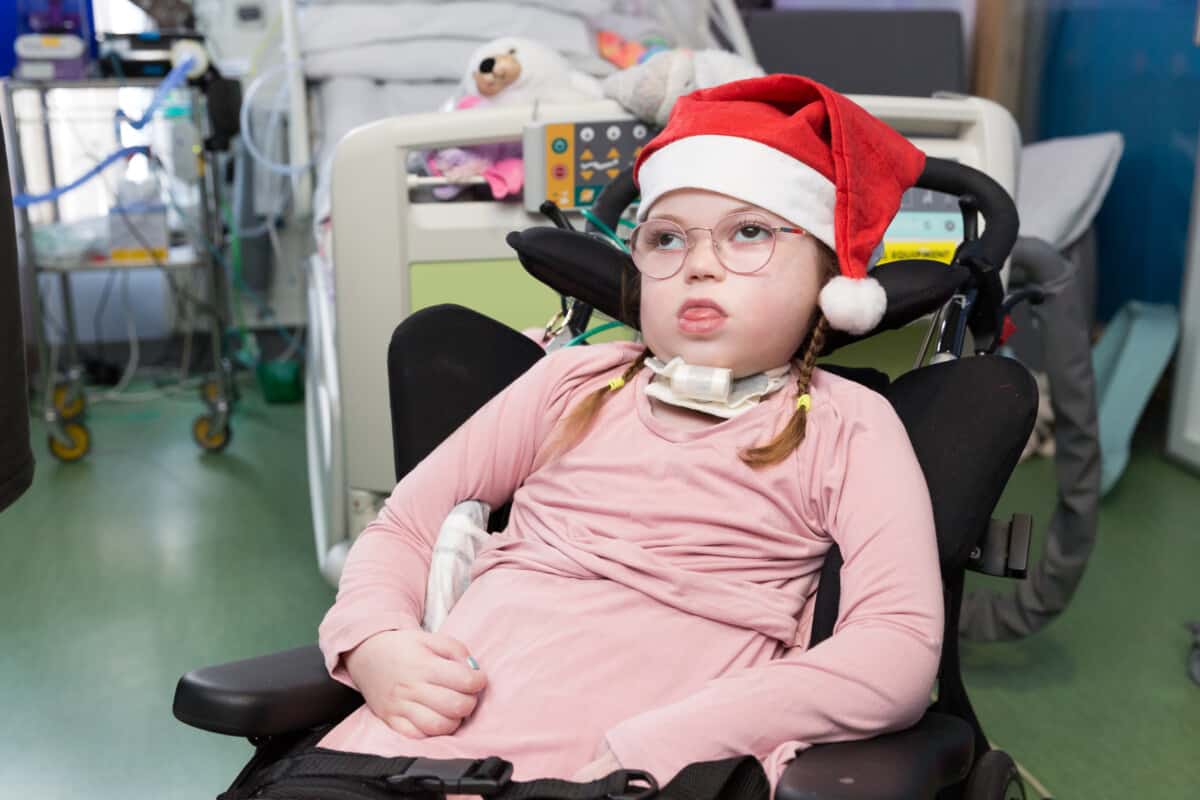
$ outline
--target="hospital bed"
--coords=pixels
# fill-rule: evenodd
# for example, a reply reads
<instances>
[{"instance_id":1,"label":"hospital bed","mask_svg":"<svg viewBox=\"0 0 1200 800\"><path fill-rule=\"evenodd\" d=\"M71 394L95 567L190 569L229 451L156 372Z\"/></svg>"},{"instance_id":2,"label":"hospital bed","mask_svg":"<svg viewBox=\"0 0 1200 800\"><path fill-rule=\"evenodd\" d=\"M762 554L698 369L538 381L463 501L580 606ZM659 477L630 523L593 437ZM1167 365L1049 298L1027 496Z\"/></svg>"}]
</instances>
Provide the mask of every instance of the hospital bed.
<instances>
[{"instance_id":1,"label":"hospital bed","mask_svg":"<svg viewBox=\"0 0 1200 800\"><path fill-rule=\"evenodd\" d=\"M374 517L383 498L395 485L394 463L388 441L390 426L386 372L387 346L395 325L419 307L461 298L414 295L414 276L423 281L439 269L462 269L463 262L473 262L464 274L472 284L509 273L531 286L523 301L539 311L540 318L519 307L486 309L490 315L518 328L542 322L558 307L554 296L520 273L505 237L509 232L549 223L536 211L538 174L529 167L525 202L418 202L412 196L428 179L408 174L409 153L441 147L523 139L526 161L546 171L543 191L554 193L555 139L546 131L555 125L573 125L578 138L584 126L600 132L635 122L620 106L607 101L587 104L472 111L468 114L418 114L391 118L355 130L341 141L335 152L332 177L332 249L336 268L331 274L315 267L309 292L310 338L307 401L309 477L318 559L323 576L335 584L353 538ZM1021 141L1016 123L1005 109L987 100L957 95L926 98L859 96L852 98L912 140L929 155L957 161L987 173L1011 194L1015 188ZM906 195L905 205L886 237L885 252L900 258L928 252L962 236L958 205L925 189Z\"/></svg>"},{"instance_id":2,"label":"hospital bed","mask_svg":"<svg viewBox=\"0 0 1200 800\"><path fill-rule=\"evenodd\" d=\"M308 469L316 542L322 573L335 584L351 539L373 517L386 486L389 455L372 444L370 433L349 420L362 414L374 421L387 405L359 404L371 387L363 384L360 363L374 363L378 347L359 345L372 331L353 329L361 290L387 262L398 270L378 286L383 293L401 292L376 310L393 323L414 309L409 269L418 263L431 283L445 282L434 274L473 274L468 261L491 262L482 273L502 281L527 281L529 293L506 286L493 296L519 296L518 308L487 308L508 324L527 326L544 322L554 295L523 276L503 238L510 230L546 223L543 217L506 202L409 203L409 190L437 181L408 173L409 155L425 149L519 138L529 121L546 117L549 109L523 108L459 114L430 113L454 91L468 52L476 48L482 27L494 32L485 16L505 13L505 33L552 41L572 66L598 77L617 68L599 58L590 31L601 28L659 33L679 47L728 49L754 62L753 51L734 0L658 0L644 4L572 0L556 10L544 3L492 2L467 26L462 14L444 14L448 6L414 2L390 6L358 5L352 0L291 0L284 4L284 63L302 63L309 90L290 90L288 119L313 122L316 187L311 199L317 251L309 263L306 299L309 334L306 399ZM390 229L400 237L365 249L384 248L391 256L359 266L360 248L347 246L359 233L346 217L362 213L352 201L335 199L358 193L402 196L366 201L380 228ZM606 119L633 122L614 102L599 101L553 111L556 120ZM306 137L289 124L292 164L308 164L310 151ZM292 190L298 208L307 194L297 175ZM356 147L334 147L353 128ZM422 297L417 291L416 307L455 296ZM356 25L339 25L353 7ZM267 185L260 195L278 195L278 186ZM392 180L378 180L384 163Z\"/></svg>"}]
</instances>

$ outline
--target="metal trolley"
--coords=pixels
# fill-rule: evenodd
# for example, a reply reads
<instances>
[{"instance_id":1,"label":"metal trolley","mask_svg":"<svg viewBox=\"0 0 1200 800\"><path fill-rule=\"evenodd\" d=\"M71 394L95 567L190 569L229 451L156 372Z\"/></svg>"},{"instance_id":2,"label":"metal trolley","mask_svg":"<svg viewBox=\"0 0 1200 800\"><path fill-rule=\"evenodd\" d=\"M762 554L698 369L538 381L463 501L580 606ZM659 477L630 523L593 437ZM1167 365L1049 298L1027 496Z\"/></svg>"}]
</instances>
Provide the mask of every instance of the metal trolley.
<instances>
[{"instance_id":1,"label":"metal trolley","mask_svg":"<svg viewBox=\"0 0 1200 800\"><path fill-rule=\"evenodd\" d=\"M206 299L190 298L208 320L212 355L211 370L204 375L199 394L205 410L192 420L192 439L206 451L218 452L228 447L232 434L230 420L235 394L231 364L223 351L223 332L229 315L224 273L218 259L224 236L218 213L220 184L204 147L196 147L196 186L199 196L197 221L199 242L169 245L165 258L160 258L149 248L145 248L149 257L44 259L35 250L34 227L28 208L17 207L23 274L33 275L37 286L32 312L39 357L40 383L43 388L43 415L48 427L48 446L52 455L65 462L78 461L89 453L92 436L86 422L88 403L83 364L79 353L70 279L73 273L154 268L173 273L199 269L206 273ZM57 91L138 88L153 89L158 83L147 79L32 80L0 80L8 125L10 164L15 195L28 191L25 159L28 154L22 143L22 127L31 121L29 117L18 117L15 96L23 92L37 93L41 141L50 185L59 185L54 162L51 107L47 95ZM62 296L61 345L53 342L46 329L46 311L38 277L45 272L57 275ZM195 88L185 88L190 94L191 122L204 134L204 94ZM59 199L48 200L51 221L60 221Z\"/></svg>"}]
</instances>

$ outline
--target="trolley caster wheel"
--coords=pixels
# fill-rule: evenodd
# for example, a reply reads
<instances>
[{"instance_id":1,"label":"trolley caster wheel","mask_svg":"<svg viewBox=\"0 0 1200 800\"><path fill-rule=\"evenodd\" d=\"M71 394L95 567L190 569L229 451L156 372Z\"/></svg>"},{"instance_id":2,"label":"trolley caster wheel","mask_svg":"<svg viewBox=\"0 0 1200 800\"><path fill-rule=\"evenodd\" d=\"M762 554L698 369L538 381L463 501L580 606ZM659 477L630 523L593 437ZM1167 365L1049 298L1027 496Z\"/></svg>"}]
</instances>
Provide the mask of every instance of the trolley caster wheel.
<instances>
[{"instance_id":1,"label":"trolley caster wheel","mask_svg":"<svg viewBox=\"0 0 1200 800\"><path fill-rule=\"evenodd\" d=\"M62 462L69 463L81 460L90 451L90 432L84 424L74 421L67 421L61 425L60 432L70 441L65 443L52 433L48 437L48 446L51 454Z\"/></svg>"},{"instance_id":2,"label":"trolley caster wheel","mask_svg":"<svg viewBox=\"0 0 1200 800\"><path fill-rule=\"evenodd\" d=\"M195 442L204 450L210 452L220 452L227 448L232 438L232 429L228 422L222 428L218 429L215 418L208 415L201 415L193 420L192 432Z\"/></svg>"},{"instance_id":3,"label":"trolley caster wheel","mask_svg":"<svg viewBox=\"0 0 1200 800\"><path fill-rule=\"evenodd\" d=\"M1007 753L997 750L993 750L984 754L976 764L969 777L964 795L965 800L1025 800L1026 796L1024 786L1015 763Z\"/></svg>"},{"instance_id":4,"label":"trolley caster wheel","mask_svg":"<svg viewBox=\"0 0 1200 800\"><path fill-rule=\"evenodd\" d=\"M60 420L73 420L83 415L86 407L85 395L82 390L72 392L73 384L68 382L55 383L52 394L52 404Z\"/></svg>"}]
</instances>

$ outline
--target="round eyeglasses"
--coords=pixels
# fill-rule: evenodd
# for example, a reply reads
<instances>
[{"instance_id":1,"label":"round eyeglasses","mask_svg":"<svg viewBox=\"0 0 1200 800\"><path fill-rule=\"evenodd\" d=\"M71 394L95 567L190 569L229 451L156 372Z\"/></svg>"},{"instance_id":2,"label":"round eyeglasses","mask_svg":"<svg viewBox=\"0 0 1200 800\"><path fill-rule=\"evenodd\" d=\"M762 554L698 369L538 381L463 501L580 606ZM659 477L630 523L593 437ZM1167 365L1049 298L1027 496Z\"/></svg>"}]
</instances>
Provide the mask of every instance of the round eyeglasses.
<instances>
[{"instance_id":1,"label":"round eyeglasses","mask_svg":"<svg viewBox=\"0 0 1200 800\"><path fill-rule=\"evenodd\" d=\"M696 226L685 228L670 219L658 218L641 223L635 229L630 240L630 250L633 261L638 270L647 277L660 280L672 277L680 271L688 253L695 245L695 236L689 232L700 230L708 231L716 257L727 271L744 276L759 271L771 260L779 234L808 234L803 228L771 225L768 221L747 216L743 213L728 215L711 228Z\"/></svg>"}]
</instances>

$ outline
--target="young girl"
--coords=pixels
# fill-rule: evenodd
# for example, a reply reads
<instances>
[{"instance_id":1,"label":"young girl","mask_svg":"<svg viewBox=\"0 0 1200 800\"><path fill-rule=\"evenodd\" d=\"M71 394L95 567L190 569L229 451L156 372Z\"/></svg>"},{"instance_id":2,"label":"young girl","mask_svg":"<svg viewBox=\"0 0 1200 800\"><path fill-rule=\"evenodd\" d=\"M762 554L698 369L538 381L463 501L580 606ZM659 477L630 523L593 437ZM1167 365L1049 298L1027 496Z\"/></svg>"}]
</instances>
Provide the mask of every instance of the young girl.
<instances>
[{"instance_id":1,"label":"young girl","mask_svg":"<svg viewBox=\"0 0 1200 800\"><path fill-rule=\"evenodd\" d=\"M640 315L644 344L620 343L564 349L547 356L470 419L399 483L378 519L358 539L346 564L336 602L321 625L320 642L332 676L362 691L367 703L329 733L321 746L350 751L443 758L500 756L514 763L514 778L593 779L620 768L648 770L663 785L688 763L752 754L762 760L772 787L797 751L815 743L868 737L914 724L929 703L940 652L943 612L933 520L926 486L905 431L885 398L813 366L829 327L861 332L877 325L887 299L864 265L925 161L902 137L845 98L807 79L779 74L700 91L679 100L667 128L644 149L635 168L642 199L631 251L640 275ZM509 526L493 535L473 566L473 581L436 635L419 630L430 555L440 524L453 505L470 498L497 505L513 497ZM844 555L840 612L834 636L807 650L820 567L834 542Z\"/></svg>"}]
</instances>

